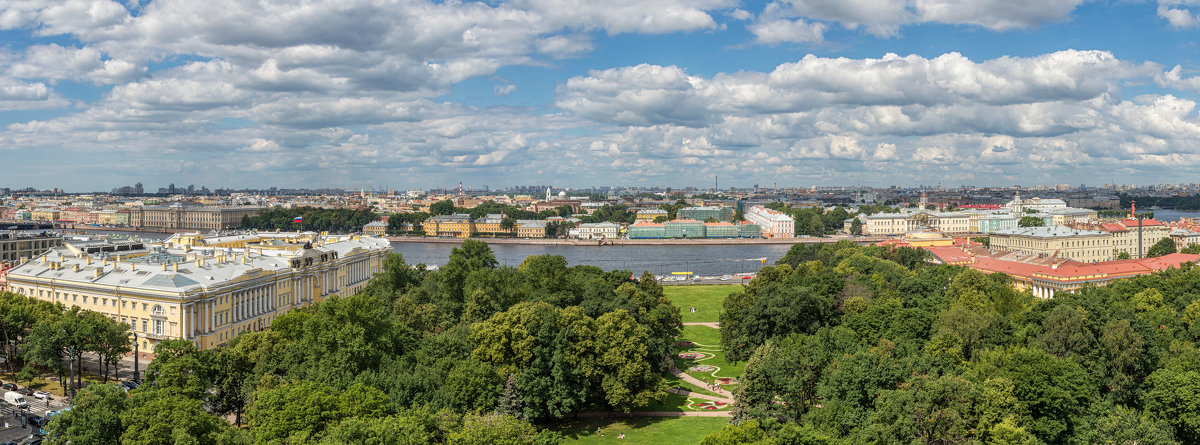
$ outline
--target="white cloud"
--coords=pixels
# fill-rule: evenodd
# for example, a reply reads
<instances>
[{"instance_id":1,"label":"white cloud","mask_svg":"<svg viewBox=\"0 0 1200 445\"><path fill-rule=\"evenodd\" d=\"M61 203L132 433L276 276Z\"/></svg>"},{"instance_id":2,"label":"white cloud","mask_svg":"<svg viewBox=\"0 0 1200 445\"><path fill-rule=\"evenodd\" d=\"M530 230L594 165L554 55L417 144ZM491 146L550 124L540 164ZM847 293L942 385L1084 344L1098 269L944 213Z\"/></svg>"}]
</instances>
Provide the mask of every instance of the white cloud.
<instances>
[{"instance_id":1,"label":"white cloud","mask_svg":"<svg viewBox=\"0 0 1200 445\"><path fill-rule=\"evenodd\" d=\"M1155 75L1155 83L1160 86L1200 93L1200 76L1196 76L1184 77L1181 66L1177 65L1169 71Z\"/></svg>"},{"instance_id":2,"label":"white cloud","mask_svg":"<svg viewBox=\"0 0 1200 445\"><path fill-rule=\"evenodd\" d=\"M507 84L503 85L496 85L494 88L494 94L498 97L503 97L509 95L517 89L516 85L512 84Z\"/></svg>"},{"instance_id":3,"label":"white cloud","mask_svg":"<svg viewBox=\"0 0 1200 445\"><path fill-rule=\"evenodd\" d=\"M97 49L89 47L73 48L52 44L33 46L26 49L23 59L11 65L8 71L15 77L34 79L87 81L96 84L119 84L145 75L147 71L146 67L128 61L108 59Z\"/></svg>"},{"instance_id":4,"label":"white cloud","mask_svg":"<svg viewBox=\"0 0 1200 445\"><path fill-rule=\"evenodd\" d=\"M756 36L756 42L766 44L818 42L822 40L826 26L821 23L812 23L799 19L795 20L780 19L766 22L757 22L747 28Z\"/></svg>"},{"instance_id":5,"label":"white cloud","mask_svg":"<svg viewBox=\"0 0 1200 445\"><path fill-rule=\"evenodd\" d=\"M1200 12L1193 12L1192 7L1200 7L1200 2L1193 0L1158 0L1157 15L1166 19L1172 27L1183 29L1194 28L1200 26Z\"/></svg>"},{"instance_id":6,"label":"white cloud","mask_svg":"<svg viewBox=\"0 0 1200 445\"><path fill-rule=\"evenodd\" d=\"M901 27L912 24L936 23L979 26L996 32L1033 27L1045 23L1065 20L1085 0L774 0L765 6L757 21L748 28L756 35L756 42L768 44L783 42L804 42L813 40L775 40L762 38L769 30L777 33L790 23L795 29L801 25L814 26L813 21L837 23L847 29L865 29L868 33L885 37L898 36Z\"/></svg>"}]
</instances>

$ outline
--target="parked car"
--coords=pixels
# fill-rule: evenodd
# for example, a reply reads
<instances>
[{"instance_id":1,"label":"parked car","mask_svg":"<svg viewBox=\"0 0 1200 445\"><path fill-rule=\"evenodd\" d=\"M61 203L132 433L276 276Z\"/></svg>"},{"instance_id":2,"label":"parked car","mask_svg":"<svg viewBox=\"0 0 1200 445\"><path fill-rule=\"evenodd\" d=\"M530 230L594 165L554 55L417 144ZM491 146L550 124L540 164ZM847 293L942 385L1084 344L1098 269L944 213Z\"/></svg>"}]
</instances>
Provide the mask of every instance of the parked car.
<instances>
[{"instance_id":1,"label":"parked car","mask_svg":"<svg viewBox=\"0 0 1200 445\"><path fill-rule=\"evenodd\" d=\"M27 396L31 396L32 392L34 391L27 387L23 388L20 388L14 391L22 395Z\"/></svg>"},{"instance_id":2,"label":"parked car","mask_svg":"<svg viewBox=\"0 0 1200 445\"><path fill-rule=\"evenodd\" d=\"M5 391L14 391L17 389L17 385L13 383L5 383L1 385L0 384L0 389L1 389Z\"/></svg>"},{"instance_id":3,"label":"parked car","mask_svg":"<svg viewBox=\"0 0 1200 445\"><path fill-rule=\"evenodd\" d=\"M32 397L44 400L47 400L51 398L51 394L49 392L43 391L37 391L33 392Z\"/></svg>"}]
</instances>

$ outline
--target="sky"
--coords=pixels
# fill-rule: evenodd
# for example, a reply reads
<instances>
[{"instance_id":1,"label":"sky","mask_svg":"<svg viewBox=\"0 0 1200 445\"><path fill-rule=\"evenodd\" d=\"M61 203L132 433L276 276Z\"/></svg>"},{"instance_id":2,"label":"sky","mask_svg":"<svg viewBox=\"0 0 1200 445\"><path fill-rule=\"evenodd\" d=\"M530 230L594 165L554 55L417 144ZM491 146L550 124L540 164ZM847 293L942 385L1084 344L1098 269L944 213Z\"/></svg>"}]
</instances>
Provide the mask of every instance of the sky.
<instances>
[{"instance_id":1,"label":"sky","mask_svg":"<svg viewBox=\"0 0 1200 445\"><path fill-rule=\"evenodd\" d=\"M3 0L0 11L0 186L95 191L142 182L151 190L169 184L235 188L276 186L411 189L463 185L478 188L546 183L561 187L644 186L980 185L1193 183L1200 172L1200 0L1093 1L1075 0L518 0L481 2L401 0L54 0Z\"/></svg>"}]
</instances>

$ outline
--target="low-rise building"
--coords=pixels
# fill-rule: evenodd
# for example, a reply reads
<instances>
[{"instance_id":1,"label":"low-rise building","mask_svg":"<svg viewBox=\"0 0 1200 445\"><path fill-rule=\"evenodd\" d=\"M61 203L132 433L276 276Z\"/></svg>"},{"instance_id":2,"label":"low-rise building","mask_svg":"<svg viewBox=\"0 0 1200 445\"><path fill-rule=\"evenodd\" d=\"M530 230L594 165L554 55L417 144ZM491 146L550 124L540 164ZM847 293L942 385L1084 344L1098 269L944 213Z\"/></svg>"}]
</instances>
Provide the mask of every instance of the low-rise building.
<instances>
[{"instance_id":1,"label":"low-rise building","mask_svg":"<svg viewBox=\"0 0 1200 445\"><path fill-rule=\"evenodd\" d=\"M639 210L636 215L636 222L646 222L650 223L654 222L657 218L661 217L665 219L668 218L669 214L666 210L656 209L650 209L646 210Z\"/></svg>"},{"instance_id":2,"label":"low-rise building","mask_svg":"<svg viewBox=\"0 0 1200 445\"><path fill-rule=\"evenodd\" d=\"M372 275L382 270L382 259L392 249L386 239L367 236L322 236L312 233L258 233L207 238L199 234L177 235L156 246L137 240L114 241L103 239L66 242L12 269L6 278L11 292L98 312L129 326L138 339L141 352L152 352L156 344L167 339L188 339L204 350L222 345L243 331L263 329L284 312L338 295L347 296L360 292Z\"/></svg>"},{"instance_id":3,"label":"low-rise building","mask_svg":"<svg viewBox=\"0 0 1200 445\"><path fill-rule=\"evenodd\" d=\"M1114 256L1111 236L1106 232L1091 230L1084 230L1061 226L1028 227L995 231L989 234L989 244L992 249L1003 250L1036 256L1064 258L1082 262L1095 262L1112 260Z\"/></svg>"},{"instance_id":4,"label":"low-rise building","mask_svg":"<svg viewBox=\"0 0 1200 445\"><path fill-rule=\"evenodd\" d=\"M425 220L423 224L424 229L427 235L441 237L453 237L464 238L469 237L474 234L473 220L469 214L455 214L451 215L440 215L431 217Z\"/></svg>"},{"instance_id":5,"label":"low-rise building","mask_svg":"<svg viewBox=\"0 0 1200 445\"><path fill-rule=\"evenodd\" d=\"M174 204L169 206L154 206L134 207L130 208L130 226L139 228L158 229L209 230L227 230L241 227L243 217L256 215L263 209L259 207L247 206L225 207L205 206L189 206L181 204Z\"/></svg>"},{"instance_id":6,"label":"low-rise building","mask_svg":"<svg viewBox=\"0 0 1200 445\"><path fill-rule=\"evenodd\" d=\"M985 273L1004 273L1011 277L1013 285L1018 289L1027 290L1037 298L1048 299L1062 292L1076 292L1085 285L1103 286L1115 280L1155 273L1187 263L1200 263L1200 256L1177 253L1151 258L1120 260L1091 263L1056 257L1046 257L1015 252L996 251L983 248L929 247L929 251L942 262L967 266Z\"/></svg>"},{"instance_id":7,"label":"low-rise building","mask_svg":"<svg viewBox=\"0 0 1200 445\"><path fill-rule=\"evenodd\" d=\"M375 236L386 236L388 227L388 224L380 221L374 221L365 225L362 230L364 234Z\"/></svg>"},{"instance_id":8,"label":"low-rise building","mask_svg":"<svg viewBox=\"0 0 1200 445\"><path fill-rule=\"evenodd\" d=\"M521 238L545 238L546 234L546 221L542 220L516 220L516 226L517 236Z\"/></svg>"},{"instance_id":9,"label":"low-rise building","mask_svg":"<svg viewBox=\"0 0 1200 445\"><path fill-rule=\"evenodd\" d=\"M795 234L795 227L793 218L781 212L770 209L763 206L753 206L745 212L745 218L751 222L760 226L763 238L794 238Z\"/></svg>"},{"instance_id":10,"label":"low-rise building","mask_svg":"<svg viewBox=\"0 0 1200 445\"><path fill-rule=\"evenodd\" d=\"M1175 242L1176 250L1181 250L1192 244L1200 244L1200 232L1196 232L1191 230L1180 228L1170 229L1169 236Z\"/></svg>"},{"instance_id":11,"label":"low-rise building","mask_svg":"<svg viewBox=\"0 0 1200 445\"><path fill-rule=\"evenodd\" d=\"M598 223L581 223L577 229L577 237L581 239L595 239L599 240L606 239L617 239L620 235L621 225L607 221Z\"/></svg>"},{"instance_id":12,"label":"low-rise building","mask_svg":"<svg viewBox=\"0 0 1200 445\"><path fill-rule=\"evenodd\" d=\"M719 222L732 222L734 211L731 207L723 206L702 206L698 207L684 207L677 210L677 219L688 220L708 221L710 218Z\"/></svg>"},{"instance_id":13,"label":"low-rise building","mask_svg":"<svg viewBox=\"0 0 1200 445\"><path fill-rule=\"evenodd\" d=\"M36 256L48 250L62 245L63 239L59 234L52 232L37 232L4 231L0 233L0 263L18 264Z\"/></svg>"}]
</instances>

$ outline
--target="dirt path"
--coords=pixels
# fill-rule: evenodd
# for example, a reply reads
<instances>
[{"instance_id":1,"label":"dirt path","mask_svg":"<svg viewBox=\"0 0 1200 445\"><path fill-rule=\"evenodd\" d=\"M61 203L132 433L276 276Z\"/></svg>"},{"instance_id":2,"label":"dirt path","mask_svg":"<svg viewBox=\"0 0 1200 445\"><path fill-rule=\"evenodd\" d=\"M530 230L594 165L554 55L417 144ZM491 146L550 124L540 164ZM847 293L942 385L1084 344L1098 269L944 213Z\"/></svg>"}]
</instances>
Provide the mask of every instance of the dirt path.
<instances>
[{"instance_id":1,"label":"dirt path","mask_svg":"<svg viewBox=\"0 0 1200 445\"><path fill-rule=\"evenodd\" d=\"M720 322L683 322L682 325L687 326L706 326L715 329L720 329Z\"/></svg>"}]
</instances>

